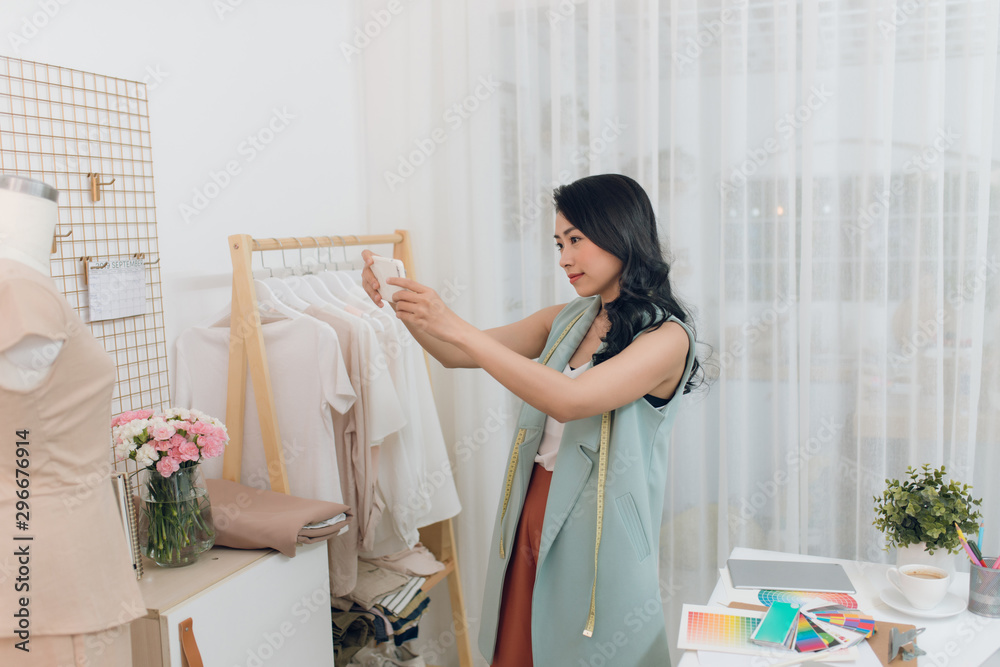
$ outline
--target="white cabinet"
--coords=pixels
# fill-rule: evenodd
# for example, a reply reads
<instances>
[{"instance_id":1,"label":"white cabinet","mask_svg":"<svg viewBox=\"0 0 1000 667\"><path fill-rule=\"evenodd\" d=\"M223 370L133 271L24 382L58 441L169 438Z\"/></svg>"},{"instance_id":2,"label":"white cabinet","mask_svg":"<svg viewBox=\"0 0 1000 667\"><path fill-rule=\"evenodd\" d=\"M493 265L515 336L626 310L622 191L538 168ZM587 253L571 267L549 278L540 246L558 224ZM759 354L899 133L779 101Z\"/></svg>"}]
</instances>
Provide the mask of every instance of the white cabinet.
<instances>
[{"instance_id":1,"label":"white cabinet","mask_svg":"<svg viewBox=\"0 0 1000 667\"><path fill-rule=\"evenodd\" d=\"M289 558L273 550L241 550L217 547L202 555L195 565L173 569L161 568L144 559L144 576L140 582L148 614L131 624L134 667L182 667L179 624L190 617L193 621L193 632L205 665L215 667L289 667L334 665L327 553L327 541L298 547L297 556Z\"/></svg>"}]
</instances>

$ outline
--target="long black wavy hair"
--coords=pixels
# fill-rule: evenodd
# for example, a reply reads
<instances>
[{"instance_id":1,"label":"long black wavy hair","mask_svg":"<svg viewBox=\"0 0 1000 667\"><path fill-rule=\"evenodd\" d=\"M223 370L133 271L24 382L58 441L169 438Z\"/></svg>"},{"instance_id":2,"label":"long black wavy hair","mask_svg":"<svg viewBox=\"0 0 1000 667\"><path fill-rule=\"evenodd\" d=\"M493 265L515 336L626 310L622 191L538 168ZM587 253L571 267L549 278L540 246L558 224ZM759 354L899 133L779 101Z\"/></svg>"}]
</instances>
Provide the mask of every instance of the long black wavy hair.
<instances>
[{"instance_id":1,"label":"long black wavy hair","mask_svg":"<svg viewBox=\"0 0 1000 667\"><path fill-rule=\"evenodd\" d=\"M646 193L635 180L621 174L604 174L585 177L555 189L553 197L555 209L597 246L617 257L623 264L619 285L619 296L605 306L611 327L602 341L606 343L605 349L592 357L595 365L613 357L624 349L641 330L658 328L671 314L694 330L691 316L673 294L669 279L669 266L661 250L654 211ZM704 374L696 356L692 371L682 393L689 393L704 381Z\"/></svg>"}]
</instances>

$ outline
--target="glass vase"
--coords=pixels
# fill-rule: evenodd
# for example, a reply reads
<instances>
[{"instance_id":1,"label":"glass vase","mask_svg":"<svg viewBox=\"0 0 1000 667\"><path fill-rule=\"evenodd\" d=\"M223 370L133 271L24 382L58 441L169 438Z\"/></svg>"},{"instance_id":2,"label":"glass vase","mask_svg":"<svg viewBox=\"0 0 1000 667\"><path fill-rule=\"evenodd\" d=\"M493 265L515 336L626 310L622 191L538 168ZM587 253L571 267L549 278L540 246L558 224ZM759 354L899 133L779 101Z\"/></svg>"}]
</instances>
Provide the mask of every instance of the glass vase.
<instances>
[{"instance_id":1,"label":"glass vase","mask_svg":"<svg viewBox=\"0 0 1000 667\"><path fill-rule=\"evenodd\" d=\"M162 567L178 567L192 564L197 561L199 555L213 546L215 539L215 531L207 488L199 464L183 467L166 477L154 470L140 469L138 483L140 503L138 515L138 537L142 553Z\"/></svg>"}]
</instances>

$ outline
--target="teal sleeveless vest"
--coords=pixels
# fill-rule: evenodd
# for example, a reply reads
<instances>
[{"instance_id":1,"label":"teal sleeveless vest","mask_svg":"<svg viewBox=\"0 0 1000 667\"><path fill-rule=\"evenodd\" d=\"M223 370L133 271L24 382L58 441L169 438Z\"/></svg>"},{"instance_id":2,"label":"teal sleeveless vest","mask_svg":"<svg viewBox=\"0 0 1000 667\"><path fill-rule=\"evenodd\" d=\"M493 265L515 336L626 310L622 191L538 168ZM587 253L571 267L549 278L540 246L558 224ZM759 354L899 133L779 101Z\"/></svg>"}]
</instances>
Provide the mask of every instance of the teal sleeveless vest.
<instances>
[{"instance_id":1,"label":"teal sleeveless vest","mask_svg":"<svg viewBox=\"0 0 1000 667\"><path fill-rule=\"evenodd\" d=\"M590 665L663 666L670 663L659 585L658 550L671 430L683 400L683 389L691 374L696 345L691 329L672 316L688 332L689 346L685 370L675 395L659 410L641 398L611 412L565 423L547 499L532 602L532 644L534 664L540 667L586 667ZM523 402L514 433L490 548L478 646L488 662L493 662L504 576L547 415ZM573 299L556 317L540 361L561 372L581 343L600 309L600 296Z\"/></svg>"}]
</instances>

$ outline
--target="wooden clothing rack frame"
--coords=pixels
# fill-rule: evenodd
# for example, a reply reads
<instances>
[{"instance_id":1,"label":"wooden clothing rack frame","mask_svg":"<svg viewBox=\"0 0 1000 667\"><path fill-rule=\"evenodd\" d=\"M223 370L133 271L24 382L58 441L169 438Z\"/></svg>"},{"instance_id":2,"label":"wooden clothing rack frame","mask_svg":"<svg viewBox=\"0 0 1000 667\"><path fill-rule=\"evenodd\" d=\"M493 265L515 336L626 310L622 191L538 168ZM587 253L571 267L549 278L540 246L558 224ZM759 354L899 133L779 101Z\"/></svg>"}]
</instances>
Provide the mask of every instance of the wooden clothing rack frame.
<instances>
[{"instance_id":1,"label":"wooden clothing rack frame","mask_svg":"<svg viewBox=\"0 0 1000 667\"><path fill-rule=\"evenodd\" d=\"M393 258L402 260L408 277L415 278L410 236L407 230L397 230L392 234L357 236L320 236L255 239L245 234L230 235L228 239L233 269L233 280L226 420L230 441L224 453L223 478L239 483L241 476L247 374L248 368L253 385L271 489L287 494L289 490L283 453L251 265L252 253L273 250L290 250L329 247L364 246L393 244ZM452 520L447 519L419 529L421 542L445 565L445 569L426 579L421 591L428 591L443 580L448 581L456 646L461 667L472 667L473 661Z\"/></svg>"}]
</instances>

